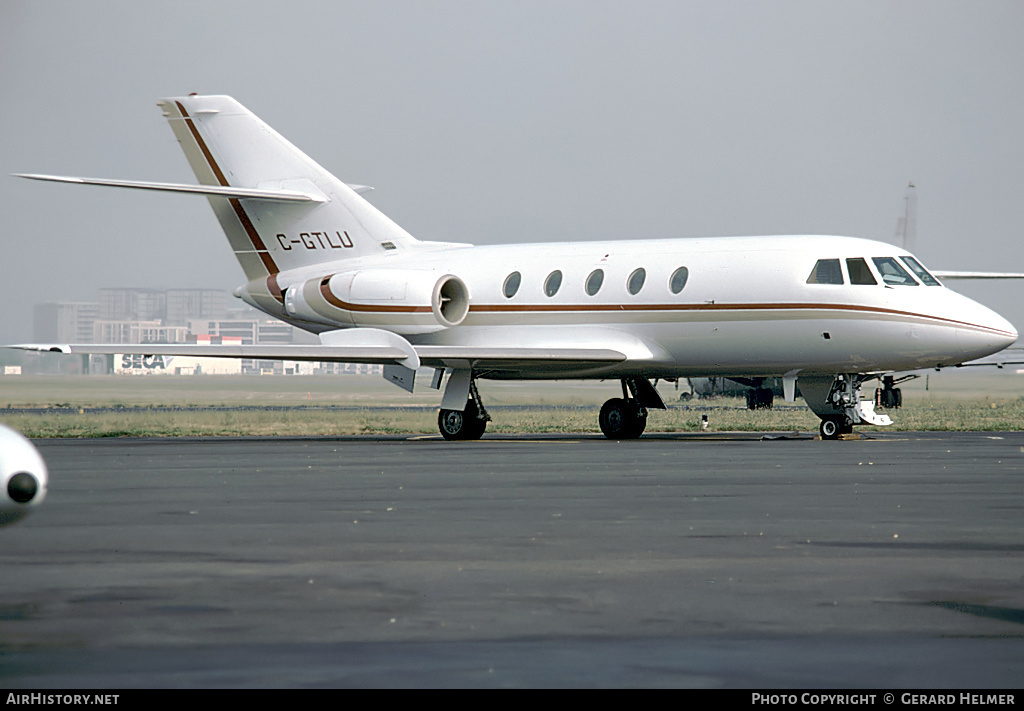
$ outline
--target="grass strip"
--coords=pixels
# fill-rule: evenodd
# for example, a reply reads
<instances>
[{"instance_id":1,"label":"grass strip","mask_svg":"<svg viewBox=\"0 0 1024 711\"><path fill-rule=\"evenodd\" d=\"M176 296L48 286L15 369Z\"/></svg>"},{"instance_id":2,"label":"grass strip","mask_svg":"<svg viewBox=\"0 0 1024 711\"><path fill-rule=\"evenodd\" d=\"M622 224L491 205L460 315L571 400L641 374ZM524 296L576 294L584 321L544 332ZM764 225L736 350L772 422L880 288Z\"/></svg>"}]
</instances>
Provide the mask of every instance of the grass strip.
<instances>
[{"instance_id":1,"label":"grass strip","mask_svg":"<svg viewBox=\"0 0 1024 711\"><path fill-rule=\"evenodd\" d=\"M436 410L428 406L403 408L391 407L321 408L299 407L259 408L205 407L178 409L159 407L128 407L115 410L83 408L26 412L0 409L0 421L34 438L225 436L334 436L358 434L436 434ZM647 432L700 432L702 415L708 415L708 431L817 431L818 418L805 407L788 405L769 410L747 411L740 399L721 398L698 405L672 407L667 411L650 411ZM888 428L857 428L865 433L874 430L1011 431L1024 429L1024 398L1000 399L981 398L973 400L963 399L916 401L893 413L894 425ZM489 407L493 419L488 428L489 433L597 433L597 405L534 407Z\"/></svg>"}]
</instances>

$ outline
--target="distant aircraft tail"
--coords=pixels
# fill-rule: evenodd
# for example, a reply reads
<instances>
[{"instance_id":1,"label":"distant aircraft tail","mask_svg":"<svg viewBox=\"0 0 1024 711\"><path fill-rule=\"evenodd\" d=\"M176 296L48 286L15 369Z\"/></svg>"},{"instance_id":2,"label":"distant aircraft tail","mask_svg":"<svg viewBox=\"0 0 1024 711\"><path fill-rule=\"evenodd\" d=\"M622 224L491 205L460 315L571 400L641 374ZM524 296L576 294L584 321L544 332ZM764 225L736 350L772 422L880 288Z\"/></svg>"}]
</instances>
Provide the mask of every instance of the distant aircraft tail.
<instances>
[{"instance_id":1,"label":"distant aircraft tail","mask_svg":"<svg viewBox=\"0 0 1024 711\"><path fill-rule=\"evenodd\" d=\"M272 285L279 271L337 260L379 254L412 247L418 241L357 194L367 188L347 185L329 173L230 96L189 96L163 99L159 102L200 184L210 189L197 191L205 193L249 281L265 280ZM176 187L138 184L126 186L170 190Z\"/></svg>"}]
</instances>

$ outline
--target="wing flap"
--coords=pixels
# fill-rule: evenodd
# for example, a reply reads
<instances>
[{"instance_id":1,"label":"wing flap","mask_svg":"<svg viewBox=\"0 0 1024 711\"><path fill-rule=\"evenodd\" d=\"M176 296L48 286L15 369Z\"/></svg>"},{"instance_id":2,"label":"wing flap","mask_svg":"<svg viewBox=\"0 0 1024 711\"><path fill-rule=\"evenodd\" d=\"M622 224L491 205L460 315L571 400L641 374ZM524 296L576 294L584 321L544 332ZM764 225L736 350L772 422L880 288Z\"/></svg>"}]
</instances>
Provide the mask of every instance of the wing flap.
<instances>
[{"instance_id":1,"label":"wing flap","mask_svg":"<svg viewBox=\"0 0 1024 711\"><path fill-rule=\"evenodd\" d=\"M540 348L456 346L420 346L415 348L423 364L435 367L442 367L456 361L484 366L509 365L524 366L532 364L550 365L560 363L574 363L600 365L620 363L628 358L617 350L593 348Z\"/></svg>"}]
</instances>

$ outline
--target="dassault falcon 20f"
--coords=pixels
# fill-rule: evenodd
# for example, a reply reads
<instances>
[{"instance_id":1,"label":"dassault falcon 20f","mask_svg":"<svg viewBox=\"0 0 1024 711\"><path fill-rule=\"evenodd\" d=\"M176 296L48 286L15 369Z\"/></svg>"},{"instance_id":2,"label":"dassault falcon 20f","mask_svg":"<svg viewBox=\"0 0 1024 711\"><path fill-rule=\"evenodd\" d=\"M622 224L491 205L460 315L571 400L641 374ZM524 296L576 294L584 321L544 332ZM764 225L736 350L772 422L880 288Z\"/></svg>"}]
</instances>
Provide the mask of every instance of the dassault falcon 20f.
<instances>
[{"instance_id":1,"label":"dassault falcon 20f","mask_svg":"<svg viewBox=\"0 0 1024 711\"><path fill-rule=\"evenodd\" d=\"M267 314L319 335L320 345L28 344L20 347L75 353L190 355L384 364L384 378L412 392L417 368L433 368L432 387L444 389L438 420L441 433L447 439L479 439L489 419L476 386L477 379L608 379L621 381L621 396L606 401L599 414L600 429L610 438L635 438L644 431L649 410L666 408L651 379L724 376L749 385L754 402L771 401L764 380L781 377L786 400L794 401L797 382L809 407L821 418L821 436L835 439L858 424L885 425L892 421L874 407L898 401L892 372L955 365L999 351L1016 341L1015 327L991 310L950 290L909 253L884 242L833 236L778 236L480 246L418 241L361 197L368 188L339 181L231 97L189 95L159 102L200 184L196 185L25 175L37 179L206 195L247 278L234 294ZM880 398L862 398L862 383L881 379Z\"/></svg>"}]
</instances>

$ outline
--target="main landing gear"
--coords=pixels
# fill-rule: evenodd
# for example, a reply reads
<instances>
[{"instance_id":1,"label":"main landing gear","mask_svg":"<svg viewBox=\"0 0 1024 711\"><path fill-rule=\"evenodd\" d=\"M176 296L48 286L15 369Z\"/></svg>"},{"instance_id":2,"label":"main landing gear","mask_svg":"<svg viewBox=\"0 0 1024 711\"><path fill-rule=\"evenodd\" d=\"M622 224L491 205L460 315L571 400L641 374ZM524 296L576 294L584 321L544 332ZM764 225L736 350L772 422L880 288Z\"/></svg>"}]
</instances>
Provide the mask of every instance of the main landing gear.
<instances>
[{"instance_id":1,"label":"main landing gear","mask_svg":"<svg viewBox=\"0 0 1024 711\"><path fill-rule=\"evenodd\" d=\"M634 439L640 437L646 426L648 408L657 409L666 409L664 402L652 384L646 378L628 378L622 380L622 398L613 398L604 403L599 414L599 425L604 435L610 439Z\"/></svg>"},{"instance_id":2,"label":"main landing gear","mask_svg":"<svg viewBox=\"0 0 1024 711\"><path fill-rule=\"evenodd\" d=\"M605 436L610 439L631 439L638 438L643 432L646 426L647 412L636 400L624 398L613 398L604 403L599 414L599 425Z\"/></svg>"},{"instance_id":3,"label":"main landing gear","mask_svg":"<svg viewBox=\"0 0 1024 711\"><path fill-rule=\"evenodd\" d=\"M748 410L773 409L774 394L771 389L758 386L747 390L746 393L746 406Z\"/></svg>"},{"instance_id":4,"label":"main landing gear","mask_svg":"<svg viewBox=\"0 0 1024 711\"><path fill-rule=\"evenodd\" d=\"M473 375L467 371L455 371L449 379L443 403L438 415L438 429L445 440L476 440L482 436L490 417L483 406ZM600 410L599 425L605 436L610 439L632 439L640 437L645 429L648 409L667 409L662 399L650 381L645 378L627 378L622 380L622 397L608 400ZM463 398L467 398L463 409L453 409Z\"/></svg>"},{"instance_id":5,"label":"main landing gear","mask_svg":"<svg viewBox=\"0 0 1024 711\"><path fill-rule=\"evenodd\" d=\"M480 439L486 428L487 422L491 420L482 403L474 380L470 380L469 397L464 410L440 409L438 416L438 428L443 437L447 440L475 440Z\"/></svg>"},{"instance_id":6,"label":"main landing gear","mask_svg":"<svg viewBox=\"0 0 1024 711\"><path fill-rule=\"evenodd\" d=\"M477 440L484 434L487 423L491 419L483 405L472 373L467 370L453 372L449 378L442 406L438 414L438 429L445 440ZM622 397L610 399L602 406L599 416L599 426L608 439L636 439L645 431L648 409L668 409L652 383L643 377L621 379ZM440 387L440 374L435 377L435 387ZM454 409L461 402L465 402L463 409Z\"/></svg>"},{"instance_id":7,"label":"main landing gear","mask_svg":"<svg viewBox=\"0 0 1024 711\"><path fill-rule=\"evenodd\" d=\"M877 388L875 392L875 406L890 409L897 409L902 407L902 396L901 389L893 386L898 382L902 382L917 376L914 375L904 376L897 381L894 376L888 375L882 378L882 388Z\"/></svg>"}]
</instances>

